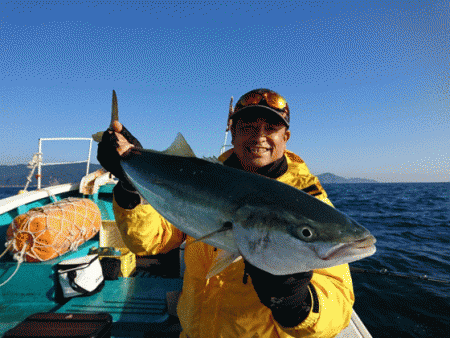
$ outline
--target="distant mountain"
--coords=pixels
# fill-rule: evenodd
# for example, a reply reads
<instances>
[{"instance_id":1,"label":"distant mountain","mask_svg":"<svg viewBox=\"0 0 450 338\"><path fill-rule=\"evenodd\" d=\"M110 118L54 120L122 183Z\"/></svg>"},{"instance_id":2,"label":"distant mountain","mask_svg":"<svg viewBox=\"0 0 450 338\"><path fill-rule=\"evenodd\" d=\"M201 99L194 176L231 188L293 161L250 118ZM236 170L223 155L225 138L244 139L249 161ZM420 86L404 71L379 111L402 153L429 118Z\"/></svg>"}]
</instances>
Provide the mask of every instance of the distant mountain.
<instances>
[{"instance_id":1,"label":"distant mountain","mask_svg":"<svg viewBox=\"0 0 450 338\"><path fill-rule=\"evenodd\" d=\"M42 166L42 187L67 183L78 183L86 173L86 164L79 163L77 164L70 164L46 166ZM26 183L26 179L30 172L30 171L25 164L11 166L5 165L0 165L0 187L5 186L13 186L24 187ZM329 173L324 173L317 176L321 183L378 183L377 181L373 180L357 178L349 178L349 179ZM102 167L100 165L91 163L89 171L90 172L96 171ZM37 186L37 181L35 177L37 173L37 168L33 174L31 186Z\"/></svg>"},{"instance_id":2,"label":"distant mountain","mask_svg":"<svg viewBox=\"0 0 450 338\"><path fill-rule=\"evenodd\" d=\"M374 180L359 178L346 178L329 173L325 173L317 175L321 183L380 183Z\"/></svg>"},{"instance_id":3,"label":"distant mountain","mask_svg":"<svg viewBox=\"0 0 450 338\"><path fill-rule=\"evenodd\" d=\"M47 166L43 166L41 171L42 179L42 187L67 183L78 183L84 175L86 175L86 163L78 163L76 164L53 165ZM0 186L15 186L24 187L27 181L27 178L31 171L24 163L20 165L14 165L10 166L6 165L0 165ZM90 164L89 172L95 171L101 168L99 164ZM37 173L37 167L34 173L30 185L31 186L37 186L37 180L35 176Z\"/></svg>"}]
</instances>

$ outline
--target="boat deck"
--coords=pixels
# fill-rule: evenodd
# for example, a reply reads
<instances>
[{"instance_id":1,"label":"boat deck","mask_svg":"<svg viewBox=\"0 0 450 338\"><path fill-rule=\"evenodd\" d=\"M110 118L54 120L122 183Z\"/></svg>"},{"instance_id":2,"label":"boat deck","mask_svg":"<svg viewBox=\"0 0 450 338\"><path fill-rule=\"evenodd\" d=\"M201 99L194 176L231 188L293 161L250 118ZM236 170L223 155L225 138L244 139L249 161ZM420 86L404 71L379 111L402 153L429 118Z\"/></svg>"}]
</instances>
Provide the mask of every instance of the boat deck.
<instances>
[{"instance_id":1,"label":"boat deck","mask_svg":"<svg viewBox=\"0 0 450 338\"><path fill-rule=\"evenodd\" d=\"M112 337L145 337L151 333L151 337L178 337L181 329L177 320L168 314L167 292L181 291L182 285L182 278L167 278L154 276L139 270L133 277L114 280L106 280L104 288L100 292L88 297L80 297L72 298L64 304L58 304L55 300L53 268L62 258L48 262L34 263L24 263L10 282L0 289L0 336L18 324L31 314L39 312L74 313L86 313L109 312L113 318ZM87 254L90 247L99 243L92 239L76 252L64 256L64 260L81 257ZM9 276L14 271L16 264L12 262L1 264L0 277Z\"/></svg>"}]
</instances>

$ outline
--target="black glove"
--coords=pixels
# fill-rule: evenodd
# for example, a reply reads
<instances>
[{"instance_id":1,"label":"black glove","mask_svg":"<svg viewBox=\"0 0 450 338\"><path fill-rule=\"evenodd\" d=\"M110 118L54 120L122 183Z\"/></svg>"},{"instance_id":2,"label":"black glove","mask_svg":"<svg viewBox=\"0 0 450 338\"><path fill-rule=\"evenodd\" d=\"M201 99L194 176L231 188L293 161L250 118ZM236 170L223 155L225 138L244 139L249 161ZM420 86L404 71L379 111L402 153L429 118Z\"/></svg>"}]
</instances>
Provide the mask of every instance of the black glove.
<instances>
[{"instance_id":1,"label":"black glove","mask_svg":"<svg viewBox=\"0 0 450 338\"><path fill-rule=\"evenodd\" d=\"M120 164L121 156L117 152L118 145L118 141L117 137L111 128L108 128L103 134L101 142L98 145L97 158L102 167L109 171L121 181L127 183L131 185L126 178L125 174ZM123 129L120 133L125 137L126 140L138 148L142 148L141 143L122 125ZM126 153L122 156L122 157L126 157Z\"/></svg>"},{"instance_id":2,"label":"black glove","mask_svg":"<svg viewBox=\"0 0 450 338\"><path fill-rule=\"evenodd\" d=\"M251 276L253 286L262 304L271 309L274 319L284 327L293 327L298 325L305 320L309 313L312 305L312 302L308 286L313 275L313 271L289 275L274 275L259 269L245 261L245 273Z\"/></svg>"},{"instance_id":3,"label":"black glove","mask_svg":"<svg viewBox=\"0 0 450 338\"><path fill-rule=\"evenodd\" d=\"M114 193L117 204L123 208L131 209L140 203L140 197L137 192L128 180L120 164L121 158L125 157L129 151L121 156L117 153L118 141L117 137L111 128L108 128L103 134L101 142L98 144L97 159L104 169L110 172L119 179L119 182L114 189ZM142 148L141 143L122 125L122 130L120 133L132 144L137 148Z\"/></svg>"}]
</instances>

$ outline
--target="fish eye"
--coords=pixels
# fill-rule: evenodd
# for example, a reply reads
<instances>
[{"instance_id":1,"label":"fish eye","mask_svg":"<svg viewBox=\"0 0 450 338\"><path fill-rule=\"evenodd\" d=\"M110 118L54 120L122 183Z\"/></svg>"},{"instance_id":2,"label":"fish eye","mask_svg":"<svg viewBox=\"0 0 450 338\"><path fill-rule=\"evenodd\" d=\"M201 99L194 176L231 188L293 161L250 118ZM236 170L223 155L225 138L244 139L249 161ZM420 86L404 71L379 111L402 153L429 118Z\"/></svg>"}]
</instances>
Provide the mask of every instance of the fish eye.
<instances>
[{"instance_id":1,"label":"fish eye","mask_svg":"<svg viewBox=\"0 0 450 338\"><path fill-rule=\"evenodd\" d=\"M298 230L299 234L306 239L311 239L313 237L313 233L311 229L308 227L304 227Z\"/></svg>"}]
</instances>

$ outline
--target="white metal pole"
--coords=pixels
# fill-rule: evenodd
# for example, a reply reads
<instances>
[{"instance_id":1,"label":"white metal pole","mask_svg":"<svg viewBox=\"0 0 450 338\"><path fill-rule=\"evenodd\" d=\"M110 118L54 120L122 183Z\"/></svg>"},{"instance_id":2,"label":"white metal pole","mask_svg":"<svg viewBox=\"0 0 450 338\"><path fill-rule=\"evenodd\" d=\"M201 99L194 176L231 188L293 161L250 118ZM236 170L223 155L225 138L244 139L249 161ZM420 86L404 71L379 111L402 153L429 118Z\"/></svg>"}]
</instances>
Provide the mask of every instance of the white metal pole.
<instances>
[{"instance_id":1,"label":"white metal pole","mask_svg":"<svg viewBox=\"0 0 450 338\"><path fill-rule=\"evenodd\" d=\"M90 142L89 151L87 164L86 175L90 174L89 173L90 160L91 156L92 144L93 139L91 137Z\"/></svg>"},{"instance_id":2,"label":"white metal pole","mask_svg":"<svg viewBox=\"0 0 450 338\"><path fill-rule=\"evenodd\" d=\"M225 137L223 145L221 148L220 153L220 155L224 153L225 152L226 142L227 142L228 130L225 133Z\"/></svg>"},{"instance_id":3,"label":"white metal pole","mask_svg":"<svg viewBox=\"0 0 450 338\"><path fill-rule=\"evenodd\" d=\"M38 165L37 182L37 188L38 190L41 189L41 165L42 157L41 159L42 153L42 144L41 139L39 139L38 154Z\"/></svg>"}]
</instances>

